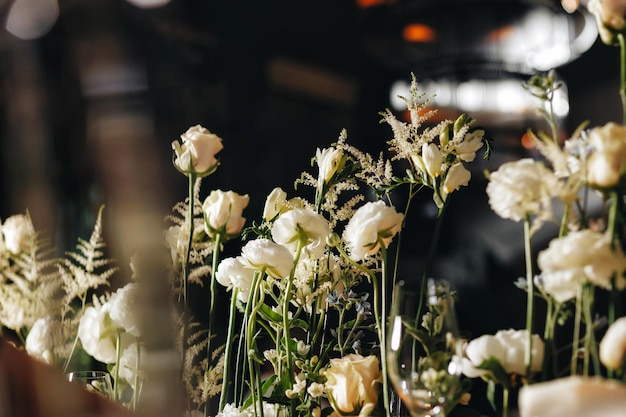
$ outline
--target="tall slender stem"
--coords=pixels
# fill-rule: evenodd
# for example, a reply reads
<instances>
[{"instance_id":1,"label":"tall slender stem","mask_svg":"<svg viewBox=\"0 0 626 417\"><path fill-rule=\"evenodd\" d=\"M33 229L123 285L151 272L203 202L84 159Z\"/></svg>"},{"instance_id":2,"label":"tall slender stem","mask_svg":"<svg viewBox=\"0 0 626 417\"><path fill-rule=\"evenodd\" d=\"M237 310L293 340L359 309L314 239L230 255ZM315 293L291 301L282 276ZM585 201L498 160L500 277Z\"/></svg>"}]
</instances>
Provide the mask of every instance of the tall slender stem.
<instances>
[{"instance_id":1,"label":"tall slender stem","mask_svg":"<svg viewBox=\"0 0 626 417\"><path fill-rule=\"evenodd\" d=\"M527 291L527 300L526 323L527 336L525 350L525 365L527 380L530 380L532 360L532 343L533 321L534 297L534 285L532 260L530 224L530 217L527 215L524 222L524 234L526 271Z\"/></svg>"},{"instance_id":2,"label":"tall slender stem","mask_svg":"<svg viewBox=\"0 0 626 417\"><path fill-rule=\"evenodd\" d=\"M215 315L215 308L217 288L216 287L216 278L215 276L219 261L222 242L222 234L218 232L213 236L214 244L214 248L212 258L212 266L211 270L209 292L210 300L208 320L208 335L206 351L206 365L205 372L208 372L212 363L212 349L211 342L213 338ZM205 417L208 417L209 413L209 403L207 399L204 408L204 413ZM223 386L226 385L227 381L226 377L223 378ZM222 401L220 398L220 404Z\"/></svg>"},{"instance_id":3,"label":"tall slender stem","mask_svg":"<svg viewBox=\"0 0 626 417\"><path fill-rule=\"evenodd\" d=\"M182 331L181 350L181 366L180 370L181 376L184 375L186 358L187 344L187 338L189 314L188 288L189 272L189 261L193 238L194 230L194 207L195 203L194 198L194 191L196 179L196 175L191 172L188 176L188 239L183 258L182 270L183 278L182 276L183 304Z\"/></svg>"},{"instance_id":4,"label":"tall slender stem","mask_svg":"<svg viewBox=\"0 0 626 417\"><path fill-rule=\"evenodd\" d=\"M236 307L238 294L238 288L234 286L231 298L229 314L229 319L226 338L225 355L223 376L219 407L219 412L223 411L229 397L230 391L230 378L232 366L231 362L232 358L232 354L236 311L237 311Z\"/></svg>"}]
</instances>

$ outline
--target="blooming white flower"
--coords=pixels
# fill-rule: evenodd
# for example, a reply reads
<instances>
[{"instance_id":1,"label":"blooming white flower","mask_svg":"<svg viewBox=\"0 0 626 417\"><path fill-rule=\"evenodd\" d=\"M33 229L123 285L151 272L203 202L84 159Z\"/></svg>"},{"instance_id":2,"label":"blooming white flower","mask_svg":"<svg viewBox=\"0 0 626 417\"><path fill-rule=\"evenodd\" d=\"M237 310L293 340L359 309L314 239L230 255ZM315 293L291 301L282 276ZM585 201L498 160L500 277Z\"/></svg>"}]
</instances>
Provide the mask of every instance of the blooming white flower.
<instances>
[{"instance_id":1,"label":"blooming white flower","mask_svg":"<svg viewBox=\"0 0 626 417\"><path fill-rule=\"evenodd\" d=\"M205 230L209 236L213 237L217 233L225 233L226 238L232 237L240 233L245 223L245 219L242 215L243 211L247 206L250 199L248 195L241 195L231 191L213 190L205 200L202 205L205 223Z\"/></svg>"},{"instance_id":2,"label":"blooming white flower","mask_svg":"<svg viewBox=\"0 0 626 417\"><path fill-rule=\"evenodd\" d=\"M140 358L142 355L143 348L135 342L131 344L121 353L119 365L119 377L123 379L134 389L136 389L136 382L142 383L142 373L140 367Z\"/></svg>"},{"instance_id":3,"label":"blooming white flower","mask_svg":"<svg viewBox=\"0 0 626 417\"><path fill-rule=\"evenodd\" d=\"M48 364L53 365L55 360L55 354L54 349L57 342L55 336L59 331L58 321L56 321L50 317L44 317L36 320L30 330L25 341L25 349L30 356L37 358Z\"/></svg>"},{"instance_id":4,"label":"blooming white flower","mask_svg":"<svg viewBox=\"0 0 626 417\"><path fill-rule=\"evenodd\" d=\"M220 413L218 413L216 417L250 417L254 415L253 410L251 409L246 409L242 410L238 407L233 404L226 404L223 409Z\"/></svg>"},{"instance_id":5,"label":"blooming white flower","mask_svg":"<svg viewBox=\"0 0 626 417\"><path fill-rule=\"evenodd\" d=\"M116 363L116 342L119 333L121 340L121 348L124 349L130 344L131 340L130 336L117 326L110 318L110 304L104 303L105 304L90 306L86 308L83 315L80 320L77 334L86 353L101 362L108 364Z\"/></svg>"},{"instance_id":6,"label":"blooming white flower","mask_svg":"<svg viewBox=\"0 0 626 417\"><path fill-rule=\"evenodd\" d=\"M470 362L476 369L489 359L496 359L508 374L526 375L525 360L525 355L528 330L516 330L510 329L499 331L494 335L483 335L469 342L466 347L465 353ZM532 352L531 371L536 372L541 370L544 356L544 343L538 335L534 334L532 337ZM467 362L464 363L463 371L467 376L474 377L477 375L476 371L467 366Z\"/></svg>"},{"instance_id":7,"label":"blooming white flower","mask_svg":"<svg viewBox=\"0 0 626 417\"><path fill-rule=\"evenodd\" d=\"M588 281L599 287L610 289L613 276L617 277L615 282L617 289L623 289L626 285L622 272L626 269L626 258L619 247L613 249L606 235L586 229L579 231L574 231L565 236L552 240L547 249L540 252L537 259L538 265L542 272L542 285L545 291L552 296L559 302L564 302L575 297L582 284Z\"/></svg>"},{"instance_id":8,"label":"blooming white flower","mask_svg":"<svg viewBox=\"0 0 626 417\"><path fill-rule=\"evenodd\" d=\"M603 42L610 45L615 43L615 32L623 31L625 27L626 1L622 0L589 0L587 7L590 13L591 13L595 16L600 36Z\"/></svg>"},{"instance_id":9,"label":"blooming white flower","mask_svg":"<svg viewBox=\"0 0 626 417\"><path fill-rule=\"evenodd\" d=\"M608 188L616 186L619 182L622 175L626 173L626 127L612 122L603 126L594 128L589 131L589 144L591 152L587 160L587 179L590 185L601 188Z\"/></svg>"},{"instance_id":10,"label":"blooming white flower","mask_svg":"<svg viewBox=\"0 0 626 417\"><path fill-rule=\"evenodd\" d=\"M599 350L599 356L600 360L608 369L617 370L623 365L626 353L626 317L621 317L611 324L600 343Z\"/></svg>"},{"instance_id":11,"label":"blooming white flower","mask_svg":"<svg viewBox=\"0 0 626 417\"><path fill-rule=\"evenodd\" d=\"M433 143L423 144L422 151L422 159L425 167L428 174L432 179L436 178L440 176L442 171L444 160L444 155L436 144Z\"/></svg>"},{"instance_id":12,"label":"blooming white flower","mask_svg":"<svg viewBox=\"0 0 626 417\"><path fill-rule=\"evenodd\" d=\"M265 203L263 213L263 219L268 222L275 218L278 215L286 211L287 201L287 194L279 187L275 187L272 191L268 196Z\"/></svg>"},{"instance_id":13,"label":"blooming white flower","mask_svg":"<svg viewBox=\"0 0 626 417\"><path fill-rule=\"evenodd\" d=\"M325 384L327 396L333 409L340 415L346 416L367 415L363 411L373 409L377 403L380 378L379 359L372 355L366 357L356 354L350 354L343 357L330 360L330 364L326 371L327 380Z\"/></svg>"},{"instance_id":14,"label":"blooming white flower","mask_svg":"<svg viewBox=\"0 0 626 417\"><path fill-rule=\"evenodd\" d=\"M29 216L21 214L8 217L2 225L2 232L4 239L4 244L6 249L13 254L17 254L30 251L35 238L35 229Z\"/></svg>"},{"instance_id":15,"label":"blooming white flower","mask_svg":"<svg viewBox=\"0 0 626 417\"><path fill-rule=\"evenodd\" d=\"M317 398L321 397L324 393L324 385L319 383L313 382L312 382L307 389L307 391L312 398Z\"/></svg>"},{"instance_id":16,"label":"blooming white flower","mask_svg":"<svg viewBox=\"0 0 626 417\"><path fill-rule=\"evenodd\" d=\"M460 160L467 162L471 162L475 159L476 153L483 145L483 140L485 132L480 129L468 132L464 135L462 140L458 143L453 142L452 145L454 148L454 152Z\"/></svg>"},{"instance_id":17,"label":"blooming white flower","mask_svg":"<svg viewBox=\"0 0 626 417\"><path fill-rule=\"evenodd\" d=\"M318 188L329 182L335 173L339 170L343 163L343 150L331 147L321 150L317 147L316 154L316 158L319 169L318 182Z\"/></svg>"},{"instance_id":18,"label":"blooming white flower","mask_svg":"<svg viewBox=\"0 0 626 417\"><path fill-rule=\"evenodd\" d=\"M268 239L260 238L248 242L242 249L241 260L247 268L258 270L264 270L270 276L274 278L282 278L287 277L290 273L294 262L292 254L287 248Z\"/></svg>"},{"instance_id":19,"label":"blooming white flower","mask_svg":"<svg viewBox=\"0 0 626 417\"><path fill-rule=\"evenodd\" d=\"M230 257L222 260L219 264L216 273L216 280L222 285L230 289L234 287L238 289L238 299L243 302L248 302L249 294L251 288L254 276L254 271L246 267L245 262L242 257Z\"/></svg>"},{"instance_id":20,"label":"blooming white flower","mask_svg":"<svg viewBox=\"0 0 626 417\"><path fill-rule=\"evenodd\" d=\"M360 261L367 256L377 253L380 249L380 242L386 247L388 247L393 238L401 229L404 215L396 211L394 207L387 206L384 201L377 201L375 202L369 202L360 207L348 223L343 233L343 238L349 249L349 254L352 259L356 261Z\"/></svg>"},{"instance_id":21,"label":"blooming white flower","mask_svg":"<svg viewBox=\"0 0 626 417\"><path fill-rule=\"evenodd\" d=\"M140 329L141 327L139 310L140 306L140 289L139 284L133 282L128 284L114 292L108 301L110 318L116 325L135 337L140 337L141 333Z\"/></svg>"},{"instance_id":22,"label":"blooming white flower","mask_svg":"<svg viewBox=\"0 0 626 417\"><path fill-rule=\"evenodd\" d=\"M451 166L447 173L442 187L443 195L444 197L463 186L467 186L471 177L470 171L465 168L462 163L458 163Z\"/></svg>"},{"instance_id":23,"label":"blooming white flower","mask_svg":"<svg viewBox=\"0 0 626 417\"><path fill-rule=\"evenodd\" d=\"M305 209L293 209L279 216L274 223L271 232L274 241L290 249L294 255L299 245L303 245L303 251L318 260L324 253L326 246L326 240L330 233L330 225L326 219L321 215L311 210Z\"/></svg>"},{"instance_id":24,"label":"blooming white flower","mask_svg":"<svg viewBox=\"0 0 626 417\"><path fill-rule=\"evenodd\" d=\"M182 144L177 141L172 141L172 147L175 153L174 166L181 172L186 174L193 173L199 176L205 176L211 174L217 168L218 162L215 155L223 149L222 139L205 128L199 125L196 125L189 128L185 133L181 135Z\"/></svg>"},{"instance_id":25,"label":"blooming white flower","mask_svg":"<svg viewBox=\"0 0 626 417\"><path fill-rule=\"evenodd\" d=\"M491 173L486 190L492 210L501 217L515 221L523 220L530 215L535 215L541 220L552 219L551 200L553 196L552 191L556 189L557 180L553 173L542 163L529 158L519 160L502 164L496 171Z\"/></svg>"}]
</instances>

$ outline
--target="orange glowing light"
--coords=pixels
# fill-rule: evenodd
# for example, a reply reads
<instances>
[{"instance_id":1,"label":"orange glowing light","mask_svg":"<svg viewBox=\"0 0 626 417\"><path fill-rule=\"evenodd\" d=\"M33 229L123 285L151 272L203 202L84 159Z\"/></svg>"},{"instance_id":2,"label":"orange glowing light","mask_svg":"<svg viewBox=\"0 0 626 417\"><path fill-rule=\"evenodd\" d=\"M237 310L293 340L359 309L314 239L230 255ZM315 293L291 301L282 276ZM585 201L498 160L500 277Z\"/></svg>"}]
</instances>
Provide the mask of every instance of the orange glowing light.
<instances>
[{"instance_id":1,"label":"orange glowing light","mask_svg":"<svg viewBox=\"0 0 626 417\"><path fill-rule=\"evenodd\" d=\"M522 136L521 141L522 146L526 149L532 149L535 147L535 143L532 137L527 133L526 133Z\"/></svg>"},{"instance_id":2,"label":"orange glowing light","mask_svg":"<svg viewBox=\"0 0 626 417\"><path fill-rule=\"evenodd\" d=\"M385 4L390 4L394 2L393 0L356 0L356 3L359 8L366 8L378 6Z\"/></svg>"},{"instance_id":3,"label":"orange glowing light","mask_svg":"<svg viewBox=\"0 0 626 417\"><path fill-rule=\"evenodd\" d=\"M417 23L413 23L406 26L403 31L403 37L407 42L424 43L433 42L436 38L436 32L430 27L426 25Z\"/></svg>"}]
</instances>

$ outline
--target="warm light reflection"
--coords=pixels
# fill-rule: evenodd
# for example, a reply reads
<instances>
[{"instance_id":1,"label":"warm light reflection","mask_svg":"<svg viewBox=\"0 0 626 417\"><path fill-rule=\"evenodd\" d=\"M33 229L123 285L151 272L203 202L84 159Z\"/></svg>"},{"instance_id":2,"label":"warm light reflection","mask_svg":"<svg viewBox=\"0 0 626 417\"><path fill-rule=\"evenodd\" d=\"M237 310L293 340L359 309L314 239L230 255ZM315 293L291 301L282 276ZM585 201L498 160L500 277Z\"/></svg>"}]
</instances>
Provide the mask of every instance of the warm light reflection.
<instances>
[{"instance_id":1,"label":"warm light reflection","mask_svg":"<svg viewBox=\"0 0 626 417\"><path fill-rule=\"evenodd\" d=\"M386 4L390 4L394 2L393 0L357 0L356 3L359 8L367 8L381 5Z\"/></svg>"},{"instance_id":2,"label":"warm light reflection","mask_svg":"<svg viewBox=\"0 0 626 417\"><path fill-rule=\"evenodd\" d=\"M529 134L527 133L526 133L522 136L521 141L521 143L524 148L527 149L533 149L535 146L535 144L533 140Z\"/></svg>"},{"instance_id":3,"label":"warm light reflection","mask_svg":"<svg viewBox=\"0 0 626 417\"><path fill-rule=\"evenodd\" d=\"M127 2L137 7L147 9L162 7L170 3L170 0L127 0Z\"/></svg>"},{"instance_id":4,"label":"warm light reflection","mask_svg":"<svg viewBox=\"0 0 626 417\"><path fill-rule=\"evenodd\" d=\"M578 9L580 1L576 0L562 0L561 3L563 9L569 13L573 13L574 12Z\"/></svg>"},{"instance_id":5,"label":"warm light reflection","mask_svg":"<svg viewBox=\"0 0 626 417\"><path fill-rule=\"evenodd\" d=\"M413 23L406 26L403 31L403 37L407 42L424 43L433 42L436 38L436 32L430 27L426 25L417 23Z\"/></svg>"},{"instance_id":6,"label":"warm light reflection","mask_svg":"<svg viewBox=\"0 0 626 417\"><path fill-rule=\"evenodd\" d=\"M59 6L57 0L16 0L9 10L5 26L8 32L21 39L28 40L36 39L42 37L50 30L57 20L59 15Z\"/></svg>"}]
</instances>

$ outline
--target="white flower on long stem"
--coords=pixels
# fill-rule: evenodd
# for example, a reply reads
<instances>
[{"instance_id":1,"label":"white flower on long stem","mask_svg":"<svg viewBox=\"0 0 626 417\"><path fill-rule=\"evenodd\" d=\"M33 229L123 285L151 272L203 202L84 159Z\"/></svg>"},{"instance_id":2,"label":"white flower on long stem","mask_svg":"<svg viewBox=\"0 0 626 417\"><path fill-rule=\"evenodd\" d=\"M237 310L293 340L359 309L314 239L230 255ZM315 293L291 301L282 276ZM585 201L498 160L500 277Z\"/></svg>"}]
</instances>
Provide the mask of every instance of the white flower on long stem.
<instances>
[{"instance_id":1,"label":"white flower on long stem","mask_svg":"<svg viewBox=\"0 0 626 417\"><path fill-rule=\"evenodd\" d=\"M285 278L290 274L294 261L292 254L287 248L268 239L261 238L250 241L242 248L241 255L241 259L244 264L248 268L256 270L264 270L270 276L274 278Z\"/></svg>"},{"instance_id":2,"label":"white flower on long stem","mask_svg":"<svg viewBox=\"0 0 626 417\"><path fill-rule=\"evenodd\" d=\"M238 299L243 302L247 302L254 277L254 271L246 267L246 266L242 257L232 257L223 259L219 264L216 273L216 280L222 285L229 289L233 288L233 287L238 289Z\"/></svg>"},{"instance_id":3,"label":"white flower on long stem","mask_svg":"<svg viewBox=\"0 0 626 417\"><path fill-rule=\"evenodd\" d=\"M304 252L317 259L323 255L326 247L326 240L330 233L330 226L327 220L321 215L311 210L305 209L293 209L279 216L274 223L271 231L272 237L275 242L283 245L291 250L294 255L299 246L302 246Z\"/></svg>"},{"instance_id":4,"label":"white flower on long stem","mask_svg":"<svg viewBox=\"0 0 626 417\"><path fill-rule=\"evenodd\" d=\"M115 324L123 329L130 334L136 337L140 337L141 333L141 318L139 313L141 298L139 283L129 283L112 294L108 302L109 306L109 314L111 319Z\"/></svg>"},{"instance_id":5,"label":"white flower on long stem","mask_svg":"<svg viewBox=\"0 0 626 417\"><path fill-rule=\"evenodd\" d=\"M552 200L554 190L558 189L557 180L553 173L542 163L529 158L525 158L512 162L503 163L496 171L491 173L486 190L489 198L489 203L493 211L501 217L515 221L525 220L527 216L536 216L535 229L544 221L552 218Z\"/></svg>"},{"instance_id":6,"label":"white flower on long stem","mask_svg":"<svg viewBox=\"0 0 626 417\"><path fill-rule=\"evenodd\" d=\"M124 349L130 344L132 337L115 324L110 316L110 304L104 303L105 304L90 306L86 308L83 315L80 320L78 330L78 336L85 352L97 360L104 363L109 364L115 363L117 359L116 345L118 333L121 333L121 348Z\"/></svg>"},{"instance_id":7,"label":"white flower on long stem","mask_svg":"<svg viewBox=\"0 0 626 417\"><path fill-rule=\"evenodd\" d=\"M444 182L442 186L442 198L446 196L452 192L459 189L462 186L467 186L471 177L470 171L465 168L462 163L458 163L451 166L446 175Z\"/></svg>"},{"instance_id":8,"label":"white flower on long stem","mask_svg":"<svg viewBox=\"0 0 626 417\"><path fill-rule=\"evenodd\" d=\"M205 223L205 230L209 236L213 237L217 233L223 233L225 238L229 238L238 235L242 230L246 220L242 215L243 211L247 206L250 199L248 195L241 195L231 191L213 190L204 201L202 206Z\"/></svg>"},{"instance_id":9,"label":"white flower on long stem","mask_svg":"<svg viewBox=\"0 0 626 417\"><path fill-rule=\"evenodd\" d=\"M316 160L319 168L318 183L318 188L329 182L334 175L342 165L343 161L343 152L341 149L333 148L326 148L322 150L318 148L316 151Z\"/></svg>"},{"instance_id":10,"label":"white flower on long stem","mask_svg":"<svg viewBox=\"0 0 626 417\"><path fill-rule=\"evenodd\" d=\"M437 145L433 143L424 144L422 148L422 158L426 171L431 178L432 179L437 178L441 175L443 167L444 160L444 156L443 154Z\"/></svg>"},{"instance_id":11,"label":"white flower on long stem","mask_svg":"<svg viewBox=\"0 0 626 417\"><path fill-rule=\"evenodd\" d=\"M378 201L374 202L369 202L360 207L350 220L343 233L343 239L348 246L350 256L354 261L359 261L370 255L377 253L380 249L380 242L387 248L394 237L401 229L404 215L396 211L394 207L387 206L384 201Z\"/></svg>"},{"instance_id":12,"label":"white flower on long stem","mask_svg":"<svg viewBox=\"0 0 626 417\"><path fill-rule=\"evenodd\" d=\"M2 232L4 239L4 244L6 249L13 254L17 254L30 251L35 239L35 229L29 216L21 214L8 217L2 225Z\"/></svg>"},{"instance_id":13,"label":"white flower on long stem","mask_svg":"<svg viewBox=\"0 0 626 417\"><path fill-rule=\"evenodd\" d=\"M125 380L134 390L137 389L136 382L141 383L142 381L142 377L140 367L141 361L140 357L142 356L143 348L135 342L131 344L121 352L120 361L118 365L119 369L119 377Z\"/></svg>"},{"instance_id":14,"label":"white flower on long stem","mask_svg":"<svg viewBox=\"0 0 626 417\"><path fill-rule=\"evenodd\" d=\"M265 203L263 213L263 219L268 222L272 220L277 216L285 211L287 204L287 196L286 192L279 187L275 187L272 191L267 197Z\"/></svg>"},{"instance_id":15,"label":"white flower on long stem","mask_svg":"<svg viewBox=\"0 0 626 417\"><path fill-rule=\"evenodd\" d=\"M189 128L181 137L182 143L175 141L171 142L175 157L174 162L175 167L182 173L187 174L194 174L198 176L205 176L211 174L217 168L218 162L215 155L223 149L222 139L205 128L199 125L196 125Z\"/></svg>"},{"instance_id":16,"label":"white flower on long stem","mask_svg":"<svg viewBox=\"0 0 626 417\"><path fill-rule=\"evenodd\" d=\"M599 350L599 356L600 360L608 369L617 370L621 368L624 363L624 360L626 356L626 317L621 317L611 324L600 343Z\"/></svg>"},{"instance_id":17,"label":"white flower on long stem","mask_svg":"<svg viewBox=\"0 0 626 417\"><path fill-rule=\"evenodd\" d=\"M579 231L574 231L565 236L552 240L547 249L540 252L537 259L538 265L542 272L542 284L544 291L552 296L560 303L575 298L583 283L588 282L605 289L610 289L613 276L617 289L623 289L626 285L626 281L622 275L623 271L626 270L626 258L619 247L613 249L609 239L606 235L586 229Z\"/></svg>"},{"instance_id":18,"label":"white flower on long stem","mask_svg":"<svg viewBox=\"0 0 626 417\"><path fill-rule=\"evenodd\" d=\"M623 31L625 28L626 1L622 0L589 0L587 7L590 13L591 13L595 16L600 36L603 42L610 45L615 43L615 32Z\"/></svg>"}]
</instances>

